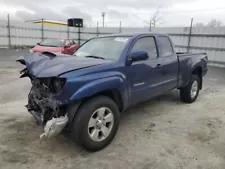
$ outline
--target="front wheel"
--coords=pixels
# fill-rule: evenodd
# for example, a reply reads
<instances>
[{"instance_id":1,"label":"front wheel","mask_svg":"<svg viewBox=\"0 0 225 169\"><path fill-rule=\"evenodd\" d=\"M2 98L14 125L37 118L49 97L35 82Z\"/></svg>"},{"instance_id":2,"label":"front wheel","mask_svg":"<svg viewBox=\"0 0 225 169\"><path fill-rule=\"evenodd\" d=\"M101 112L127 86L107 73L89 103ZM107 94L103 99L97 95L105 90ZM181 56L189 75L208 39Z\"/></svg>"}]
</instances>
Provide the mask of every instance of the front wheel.
<instances>
[{"instance_id":1,"label":"front wheel","mask_svg":"<svg viewBox=\"0 0 225 169\"><path fill-rule=\"evenodd\" d=\"M107 97L103 96L97 96L99 97L95 97L84 103L78 111L74 121L71 127L71 134L74 140L82 147L87 150L92 151L97 151L102 149L108 145L113 139L117 131L119 124L119 111L117 106L114 101Z\"/></svg>"},{"instance_id":2,"label":"front wheel","mask_svg":"<svg viewBox=\"0 0 225 169\"><path fill-rule=\"evenodd\" d=\"M189 83L186 87L180 89L180 96L181 100L187 103L191 103L195 101L197 98L199 93L200 87L200 79L198 75L192 75L192 77Z\"/></svg>"}]
</instances>

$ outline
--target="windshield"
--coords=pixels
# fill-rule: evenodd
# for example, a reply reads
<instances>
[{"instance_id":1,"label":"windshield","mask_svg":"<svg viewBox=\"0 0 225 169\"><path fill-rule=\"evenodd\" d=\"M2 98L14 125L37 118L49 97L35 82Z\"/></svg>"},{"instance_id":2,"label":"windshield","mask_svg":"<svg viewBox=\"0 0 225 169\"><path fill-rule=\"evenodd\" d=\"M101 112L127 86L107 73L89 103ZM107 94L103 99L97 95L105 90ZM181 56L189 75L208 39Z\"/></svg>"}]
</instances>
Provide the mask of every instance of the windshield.
<instances>
[{"instance_id":1,"label":"windshield","mask_svg":"<svg viewBox=\"0 0 225 169\"><path fill-rule=\"evenodd\" d=\"M92 57L98 59L99 59L118 60L124 48L128 42L128 40L132 37L106 37L102 38L99 38L93 39L89 41L79 48L73 55L74 55L81 58L88 57Z\"/></svg>"},{"instance_id":2,"label":"windshield","mask_svg":"<svg viewBox=\"0 0 225 169\"><path fill-rule=\"evenodd\" d=\"M42 46L57 47L62 47L63 46L63 42L65 41L58 39L47 39L43 40L40 44Z\"/></svg>"}]
</instances>

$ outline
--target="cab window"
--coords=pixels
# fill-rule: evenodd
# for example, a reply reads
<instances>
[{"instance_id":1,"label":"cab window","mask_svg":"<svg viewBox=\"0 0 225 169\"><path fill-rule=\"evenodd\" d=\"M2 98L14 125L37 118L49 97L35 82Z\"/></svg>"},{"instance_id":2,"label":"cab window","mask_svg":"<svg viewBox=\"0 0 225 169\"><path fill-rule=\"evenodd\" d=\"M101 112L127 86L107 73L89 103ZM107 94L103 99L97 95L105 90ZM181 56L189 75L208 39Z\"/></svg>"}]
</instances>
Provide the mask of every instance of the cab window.
<instances>
[{"instance_id":1,"label":"cab window","mask_svg":"<svg viewBox=\"0 0 225 169\"><path fill-rule=\"evenodd\" d=\"M140 51L146 51L148 54L150 59L156 59L157 57L157 50L155 41L154 37L145 37L138 39L134 45L131 51L131 52Z\"/></svg>"}]
</instances>

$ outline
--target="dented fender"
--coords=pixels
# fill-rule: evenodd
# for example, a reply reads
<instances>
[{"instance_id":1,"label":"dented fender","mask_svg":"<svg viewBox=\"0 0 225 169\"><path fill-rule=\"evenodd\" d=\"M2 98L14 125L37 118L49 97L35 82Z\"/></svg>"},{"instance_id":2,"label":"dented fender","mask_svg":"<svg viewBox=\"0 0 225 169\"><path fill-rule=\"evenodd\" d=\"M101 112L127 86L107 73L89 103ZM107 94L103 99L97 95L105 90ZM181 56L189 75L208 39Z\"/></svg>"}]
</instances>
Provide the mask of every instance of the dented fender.
<instances>
[{"instance_id":1,"label":"dented fender","mask_svg":"<svg viewBox=\"0 0 225 169\"><path fill-rule=\"evenodd\" d=\"M76 100L81 100L84 98L92 96L96 94L104 91L107 90L117 89L119 91L122 98L123 102L128 99L124 99L127 97L128 93L126 85L125 79L122 78L118 76L111 76L113 77L100 78L102 79L95 80L89 83L88 83L77 90L70 98L71 101Z\"/></svg>"}]
</instances>

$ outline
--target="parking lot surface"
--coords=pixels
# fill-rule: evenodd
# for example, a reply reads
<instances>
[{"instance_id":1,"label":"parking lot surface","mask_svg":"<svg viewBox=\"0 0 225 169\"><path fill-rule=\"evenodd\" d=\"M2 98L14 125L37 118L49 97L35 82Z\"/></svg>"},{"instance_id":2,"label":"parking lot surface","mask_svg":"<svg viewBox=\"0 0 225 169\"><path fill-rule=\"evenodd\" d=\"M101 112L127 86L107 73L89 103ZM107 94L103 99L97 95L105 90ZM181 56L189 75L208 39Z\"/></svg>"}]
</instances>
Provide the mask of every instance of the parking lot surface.
<instances>
[{"instance_id":1,"label":"parking lot surface","mask_svg":"<svg viewBox=\"0 0 225 169\"><path fill-rule=\"evenodd\" d=\"M27 97L30 87L30 83L29 79L19 79L19 71L21 66L14 61L29 50L0 50L0 131L1 135L0 140L0 168L3 169L63 169L109 169L119 168L128 169L211 169L225 169L225 69L210 67L207 75L204 79L204 86L196 102L192 104L185 104L179 101L179 91L175 90L153 100L138 105L121 114L120 128L115 138L109 146L98 152L92 154L81 149L66 136L60 135L50 140L40 140L39 136L44 130L37 126L33 118L27 111L24 106L27 101Z\"/></svg>"}]
</instances>

